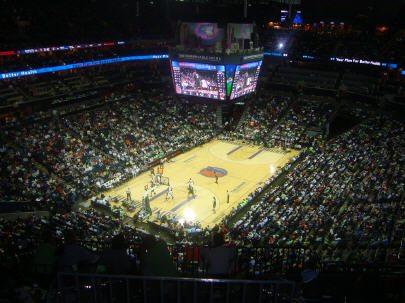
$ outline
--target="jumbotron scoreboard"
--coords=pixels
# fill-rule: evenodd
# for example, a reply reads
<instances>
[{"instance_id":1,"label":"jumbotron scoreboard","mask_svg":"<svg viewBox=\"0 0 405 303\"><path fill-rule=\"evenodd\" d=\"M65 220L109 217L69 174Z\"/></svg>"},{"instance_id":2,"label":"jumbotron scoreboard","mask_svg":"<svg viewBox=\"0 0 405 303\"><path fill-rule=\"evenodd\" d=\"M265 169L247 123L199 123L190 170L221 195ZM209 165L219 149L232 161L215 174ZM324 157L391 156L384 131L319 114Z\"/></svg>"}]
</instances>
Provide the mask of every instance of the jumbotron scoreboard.
<instances>
[{"instance_id":1,"label":"jumbotron scoreboard","mask_svg":"<svg viewBox=\"0 0 405 303\"><path fill-rule=\"evenodd\" d=\"M187 57L187 60L183 60L172 54L171 57L171 71L174 89L176 94L226 101L224 100L232 100L248 94L255 93L260 73L262 62L263 54L258 54L253 58L258 61L252 61L252 55L249 60L242 57L235 58L234 56L214 56L219 61L214 63L210 60L211 56L204 56L188 54L178 54L182 57Z\"/></svg>"},{"instance_id":2,"label":"jumbotron scoreboard","mask_svg":"<svg viewBox=\"0 0 405 303\"><path fill-rule=\"evenodd\" d=\"M253 48L251 40L242 38L251 37L248 27L237 24L227 27L232 29L232 35L227 34L227 38L238 33L235 37L240 38L239 43L228 43L228 45L234 45L232 51L229 47L223 48L217 46L226 43L215 24L212 23L194 24L186 26L183 35L189 37L183 40L183 44L179 47L170 51L170 58L171 72L174 90L176 94L221 101L227 101L236 99L240 97L254 93L256 89L260 74L260 70L263 59L263 51L259 48ZM199 39L198 45L198 49L189 46L188 40L195 42L194 35ZM241 49L235 45L249 45L249 41L251 46L247 49ZM217 44L216 50L206 47L215 44ZM238 42L238 39L233 38L233 42ZM202 47L201 40L205 43ZM193 30L188 30L191 26Z\"/></svg>"}]
</instances>

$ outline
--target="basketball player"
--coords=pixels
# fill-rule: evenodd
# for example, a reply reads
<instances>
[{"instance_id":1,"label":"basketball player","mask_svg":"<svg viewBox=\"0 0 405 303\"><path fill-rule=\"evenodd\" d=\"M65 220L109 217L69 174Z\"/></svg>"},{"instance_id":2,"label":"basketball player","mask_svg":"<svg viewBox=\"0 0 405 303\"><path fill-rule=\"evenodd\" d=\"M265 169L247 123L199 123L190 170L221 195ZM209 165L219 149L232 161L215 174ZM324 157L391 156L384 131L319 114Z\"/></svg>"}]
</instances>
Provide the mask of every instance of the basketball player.
<instances>
[{"instance_id":1,"label":"basketball player","mask_svg":"<svg viewBox=\"0 0 405 303\"><path fill-rule=\"evenodd\" d=\"M183 91L187 88L188 84L186 80L185 79L181 81L181 86Z\"/></svg>"},{"instance_id":2,"label":"basketball player","mask_svg":"<svg viewBox=\"0 0 405 303\"><path fill-rule=\"evenodd\" d=\"M201 88L204 90L208 89L208 85L207 80L203 79L201 81Z\"/></svg>"},{"instance_id":3,"label":"basketball player","mask_svg":"<svg viewBox=\"0 0 405 303\"><path fill-rule=\"evenodd\" d=\"M167 201L170 197L173 201L174 197L173 192L173 188L170 186L169 185L168 190L166 195L166 199Z\"/></svg>"},{"instance_id":4,"label":"basketball player","mask_svg":"<svg viewBox=\"0 0 405 303\"><path fill-rule=\"evenodd\" d=\"M193 182L194 181L190 178L188 182L188 196L190 196L190 195L194 198L195 196Z\"/></svg>"},{"instance_id":5,"label":"basketball player","mask_svg":"<svg viewBox=\"0 0 405 303\"><path fill-rule=\"evenodd\" d=\"M248 76L247 75L246 82L246 86L250 86L251 82L251 78Z\"/></svg>"},{"instance_id":6,"label":"basketball player","mask_svg":"<svg viewBox=\"0 0 405 303\"><path fill-rule=\"evenodd\" d=\"M200 82L200 77L198 73L196 72L192 73L195 75L193 75L194 81L194 85L193 89L197 89L198 90L201 85Z\"/></svg>"},{"instance_id":7,"label":"basketball player","mask_svg":"<svg viewBox=\"0 0 405 303\"><path fill-rule=\"evenodd\" d=\"M126 197L127 201L131 201L131 192L129 187L126 192Z\"/></svg>"},{"instance_id":8,"label":"basketball player","mask_svg":"<svg viewBox=\"0 0 405 303\"><path fill-rule=\"evenodd\" d=\"M155 189L156 187L155 182L152 181L151 184L151 191L150 189L151 196L156 194Z\"/></svg>"}]
</instances>

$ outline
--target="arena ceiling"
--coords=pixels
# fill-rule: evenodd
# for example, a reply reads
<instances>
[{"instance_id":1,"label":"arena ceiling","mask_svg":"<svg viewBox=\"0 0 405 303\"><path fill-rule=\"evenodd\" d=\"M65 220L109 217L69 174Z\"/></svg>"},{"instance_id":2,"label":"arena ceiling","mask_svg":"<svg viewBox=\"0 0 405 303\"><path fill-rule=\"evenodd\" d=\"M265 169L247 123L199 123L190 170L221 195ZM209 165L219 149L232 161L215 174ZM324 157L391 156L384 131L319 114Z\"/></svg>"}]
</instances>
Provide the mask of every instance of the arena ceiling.
<instances>
[{"instance_id":1,"label":"arena ceiling","mask_svg":"<svg viewBox=\"0 0 405 303\"><path fill-rule=\"evenodd\" d=\"M295 5L299 5L301 4L301 0L271 0L271 2L275 2L283 4L285 4L290 5L288 4Z\"/></svg>"}]
</instances>

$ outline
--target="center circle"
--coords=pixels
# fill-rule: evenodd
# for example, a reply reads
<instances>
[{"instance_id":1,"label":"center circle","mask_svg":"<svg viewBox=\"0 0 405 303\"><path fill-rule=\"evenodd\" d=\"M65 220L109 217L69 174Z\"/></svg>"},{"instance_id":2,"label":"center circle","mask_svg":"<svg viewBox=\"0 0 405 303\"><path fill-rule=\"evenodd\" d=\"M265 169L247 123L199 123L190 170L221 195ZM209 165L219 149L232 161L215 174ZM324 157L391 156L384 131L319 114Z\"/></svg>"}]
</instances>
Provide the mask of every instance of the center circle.
<instances>
[{"instance_id":1,"label":"center circle","mask_svg":"<svg viewBox=\"0 0 405 303\"><path fill-rule=\"evenodd\" d=\"M227 175L227 171L225 169L221 168L208 166L204 168L199 171L199 174L206 177L213 178L216 176L219 178L223 177Z\"/></svg>"}]
</instances>

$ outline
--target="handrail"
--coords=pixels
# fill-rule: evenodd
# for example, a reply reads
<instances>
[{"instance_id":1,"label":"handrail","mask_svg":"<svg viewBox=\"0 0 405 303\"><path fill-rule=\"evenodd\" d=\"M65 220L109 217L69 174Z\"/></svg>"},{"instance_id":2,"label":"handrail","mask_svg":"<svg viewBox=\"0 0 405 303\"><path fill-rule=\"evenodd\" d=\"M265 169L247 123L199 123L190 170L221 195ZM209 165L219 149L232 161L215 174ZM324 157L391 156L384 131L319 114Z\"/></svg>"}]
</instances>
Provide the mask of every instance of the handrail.
<instances>
[{"instance_id":1,"label":"handrail","mask_svg":"<svg viewBox=\"0 0 405 303\"><path fill-rule=\"evenodd\" d=\"M296 282L285 280L258 280L187 278L152 276L113 275L99 274L91 274L60 272L57 275L57 302L144 302L179 302L234 302L250 303L275 302L293 302L296 294Z\"/></svg>"},{"instance_id":2,"label":"handrail","mask_svg":"<svg viewBox=\"0 0 405 303\"><path fill-rule=\"evenodd\" d=\"M80 277L101 278L128 279L137 280L152 280L159 281L163 280L168 281L198 282L211 283L225 283L236 284L240 283L251 284L285 284L294 285L296 284L292 281L284 279L270 280L258 280L236 279L230 279L208 278L193 278L187 277L153 276L146 276L128 275L122 274L118 275L108 274L94 274L88 273L66 272L58 272L57 274L59 279L61 275L62 276Z\"/></svg>"}]
</instances>

